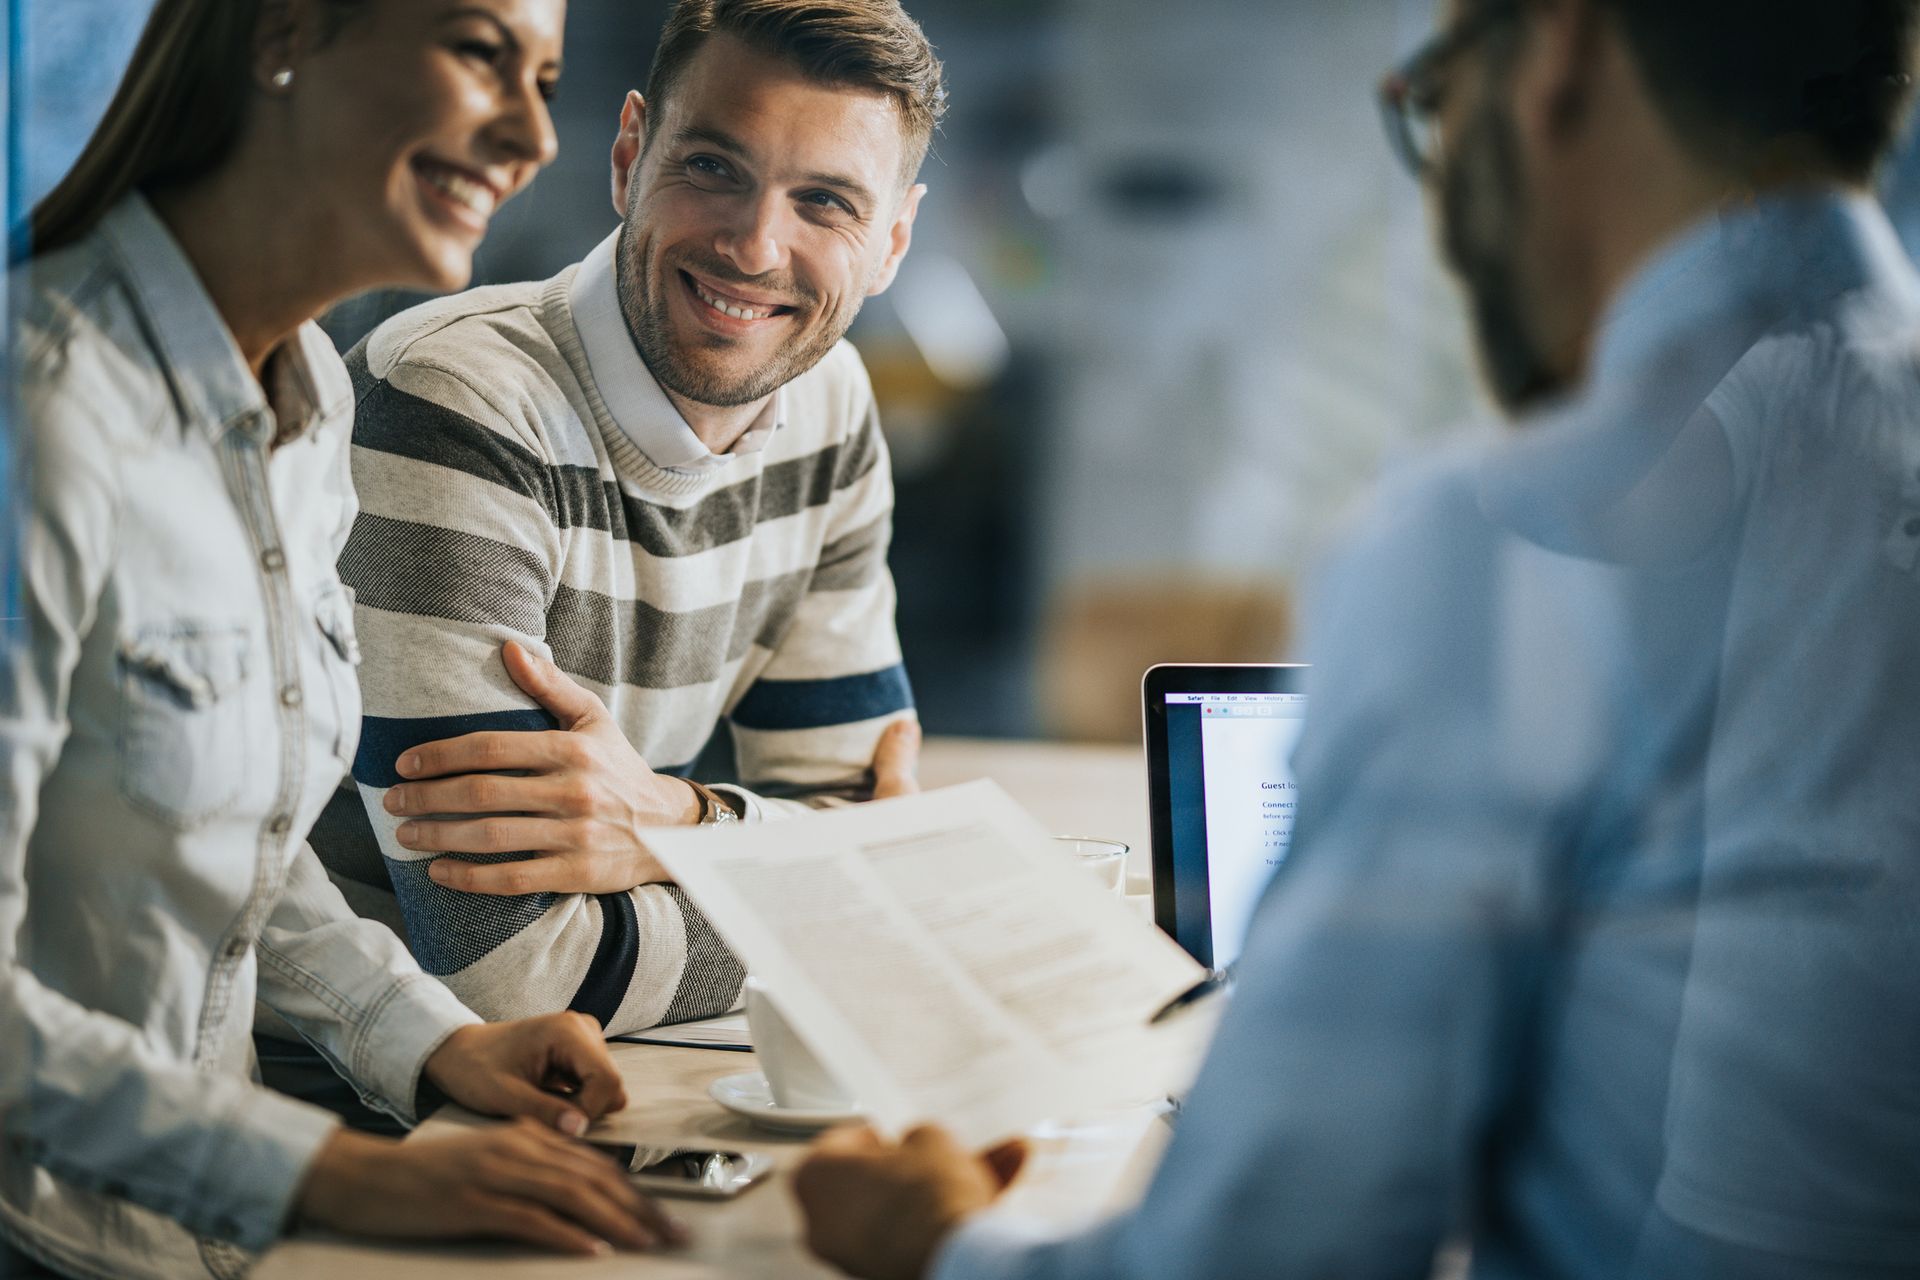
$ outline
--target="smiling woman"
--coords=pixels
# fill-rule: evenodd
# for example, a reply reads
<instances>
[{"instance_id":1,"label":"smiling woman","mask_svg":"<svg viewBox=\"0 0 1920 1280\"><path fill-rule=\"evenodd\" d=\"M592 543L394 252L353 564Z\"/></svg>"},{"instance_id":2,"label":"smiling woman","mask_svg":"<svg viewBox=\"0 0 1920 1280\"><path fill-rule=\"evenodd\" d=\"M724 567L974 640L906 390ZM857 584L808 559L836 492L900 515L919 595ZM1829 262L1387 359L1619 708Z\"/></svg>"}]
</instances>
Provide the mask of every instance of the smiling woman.
<instances>
[{"instance_id":1,"label":"smiling woman","mask_svg":"<svg viewBox=\"0 0 1920 1280\"><path fill-rule=\"evenodd\" d=\"M382 927L354 917L304 840L354 754L360 717L352 604L334 569L355 509L347 465L353 394L345 366L313 318L342 297L377 285L459 288L494 210L550 160L564 0L160 0L104 120L72 171L31 217L29 256L8 279L18 318L11 381L25 435L24 643L0 648L0 1111L0 1274L26 1274L16 1250L61 1274L133 1276L233 1275L296 1218L341 1230L416 1237L490 1233L578 1253L667 1242L675 1230L598 1158L562 1139L625 1101L596 1024L570 1014L484 1027ZM340 1129L330 1114L251 1083L249 1036L256 999L288 1021L377 1108L409 1120L423 1080L474 1109L541 1120L418 1150Z\"/></svg>"},{"instance_id":2,"label":"smiling woman","mask_svg":"<svg viewBox=\"0 0 1920 1280\"><path fill-rule=\"evenodd\" d=\"M131 191L162 201L197 194L229 210L223 230L255 217L284 241L305 240L298 258L321 275L304 294L326 289L339 297L381 284L447 290L467 283L473 253L495 209L552 158L557 144L545 105L556 89L563 0L267 0L255 3L160 3L105 118L69 174L33 212L30 248L40 254L74 242Z\"/></svg>"}]
</instances>

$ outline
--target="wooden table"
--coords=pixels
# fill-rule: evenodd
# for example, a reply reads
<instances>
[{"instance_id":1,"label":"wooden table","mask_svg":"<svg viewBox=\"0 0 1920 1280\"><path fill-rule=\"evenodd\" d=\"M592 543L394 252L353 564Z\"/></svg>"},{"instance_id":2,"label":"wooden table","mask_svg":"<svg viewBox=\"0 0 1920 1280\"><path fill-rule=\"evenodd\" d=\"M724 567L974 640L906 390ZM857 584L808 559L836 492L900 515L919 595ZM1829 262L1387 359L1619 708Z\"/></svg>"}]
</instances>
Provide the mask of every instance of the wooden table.
<instances>
[{"instance_id":1,"label":"wooden table","mask_svg":"<svg viewBox=\"0 0 1920 1280\"><path fill-rule=\"evenodd\" d=\"M673 1280L778 1280L836 1275L806 1255L799 1242L799 1220L784 1176L807 1143L759 1130L723 1111L707 1097L706 1087L720 1076L752 1069L750 1054L617 1043L609 1046L626 1082L631 1106L604 1126L606 1137L664 1145L699 1145L767 1152L778 1164L769 1182L730 1202L708 1203L677 1197L670 1205L694 1231L693 1247L676 1253L592 1259L558 1258L496 1243L411 1246L301 1236L272 1249L252 1273L257 1280L368 1280L485 1277L573 1280L642 1276ZM932 738L924 748L921 775L928 788L991 776L1056 833L1115 837L1133 846L1128 868L1136 883L1148 868L1144 767L1139 752L1116 748ZM1145 1111L1133 1111L1035 1143L1033 1157L1007 1200L1007 1209L1065 1225L1089 1220L1137 1195L1163 1144L1167 1128ZM450 1107L421 1126L408 1141L423 1141L487 1121Z\"/></svg>"}]
</instances>

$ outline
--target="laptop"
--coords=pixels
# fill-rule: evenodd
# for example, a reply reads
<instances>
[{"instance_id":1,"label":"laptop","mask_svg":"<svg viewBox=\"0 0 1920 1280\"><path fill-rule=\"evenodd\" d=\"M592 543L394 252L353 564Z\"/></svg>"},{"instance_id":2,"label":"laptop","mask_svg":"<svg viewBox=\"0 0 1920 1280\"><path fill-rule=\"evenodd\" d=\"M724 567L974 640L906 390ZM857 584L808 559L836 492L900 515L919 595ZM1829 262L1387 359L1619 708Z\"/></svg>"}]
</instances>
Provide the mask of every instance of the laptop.
<instances>
[{"instance_id":1,"label":"laptop","mask_svg":"<svg viewBox=\"0 0 1920 1280\"><path fill-rule=\"evenodd\" d=\"M1204 665L1162 664L1148 670L1142 684L1149 789L1155 922L1203 966L1222 971L1238 956L1260 895L1290 849L1297 794L1289 763L1306 715L1305 666L1281 664Z\"/></svg>"}]
</instances>

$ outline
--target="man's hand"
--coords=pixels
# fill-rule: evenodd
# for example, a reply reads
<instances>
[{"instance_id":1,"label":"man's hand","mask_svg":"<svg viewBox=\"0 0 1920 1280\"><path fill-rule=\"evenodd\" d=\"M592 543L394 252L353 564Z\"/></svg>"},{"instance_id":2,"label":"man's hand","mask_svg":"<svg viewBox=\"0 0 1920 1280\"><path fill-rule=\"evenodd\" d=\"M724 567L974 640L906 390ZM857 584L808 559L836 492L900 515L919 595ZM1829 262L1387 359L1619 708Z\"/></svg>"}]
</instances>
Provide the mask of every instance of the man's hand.
<instances>
[{"instance_id":1,"label":"man's hand","mask_svg":"<svg viewBox=\"0 0 1920 1280\"><path fill-rule=\"evenodd\" d=\"M511 641L504 646L503 663L516 684L556 717L562 728L545 732L481 732L426 744L403 753L396 770L410 781L389 789L383 802L388 813L416 816L398 827L397 838L404 847L421 852L486 854L524 852L543 856L485 866L453 858L435 858L427 872L436 883L459 891L503 895L538 893L613 893L672 878L637 838L643 828L697 823L701 805L699 795L683 780L655 773L635 751L600 700L547 661ZM503 815L436 819L434 814ZM499 776L510 770L526 776Z\"/></svg>"},{"instance_id":2,"label":"man's hand","mask_svg":"<svg viewBox=\"0 0 1920 1280\"><path fill-rule=\"evenodd\" d=\"M871 797L875 800L918 793L917 767L921 740L921 729L915 721L901 720L889 726L878 742L872 764L873 789Z\"/></svg>"},{"instance_id":3,"label":"man's hand","mask_svg":"<svg viewBox=\"0 0 1920 1280\"><path fill-rule=\"evenodd\" d=\"M865 1127L834 1130L821 1137L793 1174L793 1187L805 1217L807 1247L820 1258L863 1280L920 1280L943 1238L967 1217L988 1206L1015 1177L1027 1157L1024 1143L1010 1142L979 1156L962 1149L943 1129L923 1126L908 1132L900 1144L889 1144Z\"/></svg>"},{"instance_id":4,"label":"man's hand","mask_svg":"<svg viewBox=\"0 0 1920 1280\"><path fill-rule=\"evenodd\" d=\"M298 1195L298 1211L303 1221L345 1233L402 1238L493 1237L573 1254L607 1254L613 1247L642 1250L687 1242L686 1229L631 1186L623 1169L605 1156L525 1119L510 1125L403 1143L342 1129L335 1132L315 1157Z\"/></svg>"},{"instance_id":5,"label":"man's hand","mask_svg":"<svg viewBox=\"0 0 1920 1280\"><path fill-rule=\"evenodd\" d=\"M597 1021L584 1014L566 1012L511 1022L465 1026L448 1037L424 1064L423 1075L452 1100L472 1110L491 1115L532 1117L572 1137L584 1134L592 1120L625 1108L625 1089L608 1052Z\"/></svg>"}]
</instances>

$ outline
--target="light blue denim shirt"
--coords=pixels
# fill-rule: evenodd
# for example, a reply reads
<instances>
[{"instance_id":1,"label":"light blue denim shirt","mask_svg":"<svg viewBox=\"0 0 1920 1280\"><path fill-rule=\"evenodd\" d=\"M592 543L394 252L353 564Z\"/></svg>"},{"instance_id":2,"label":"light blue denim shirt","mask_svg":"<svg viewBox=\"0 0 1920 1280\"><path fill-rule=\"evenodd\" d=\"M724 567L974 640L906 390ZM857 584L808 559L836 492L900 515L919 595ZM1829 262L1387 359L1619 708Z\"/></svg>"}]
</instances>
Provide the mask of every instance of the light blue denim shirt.
<instances>
[{"instance_id":1,"label":"light blue denim shirt","mask_svg":"<svg viewBox=\"0 0 1920 1280\"><path fill-rule=\"evenodd\" d=\"M302 839L354 754L359 721L351 601L333 569L356 512L348 472L351 389L341 361L317 326L307 324L272 359L264 395L182 252L142 199L131 196L79 244L15 268L14 411L28 474L22 609L0 661L0 1232L70 1274L111 1277L233 1273L281 1231L306 1166L335 1125L331 1115L252 1084L250 1034L256 995L320 1047L376 1106L408 1116L424 1058L473 1014L418 969L397 937L349 911Z\"/></svg>"},{"instance_id":2,"label":"light blue denim shirt","mask_svg":"<svg viewBox=\"0 0 1920 1280\"><path fill-rule=\"evenodd\" d=\"M1920 444L1920 285L1879 209L1863 198L1813 191L1730 212L1691 231L1645 269L1610 310L1588 384L1511 435L1391 483L1312 608L1313 712L1294 761L1302 797L1292 856L1263 901L1217 1041L1140 1208L1059 1241L989 1214L959 1231L937 1258L938 1280L1206 1280L1425 1276L1443 1239L1468 1237L1477 1277L1864 1280L1920 1275Z\"/></svg>"}]
</instances>

